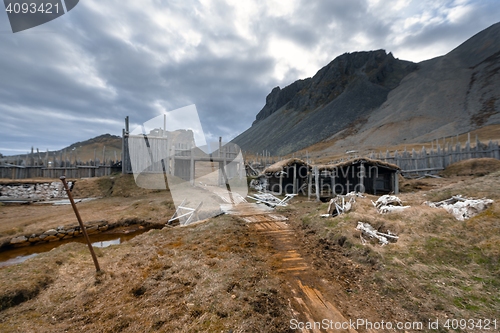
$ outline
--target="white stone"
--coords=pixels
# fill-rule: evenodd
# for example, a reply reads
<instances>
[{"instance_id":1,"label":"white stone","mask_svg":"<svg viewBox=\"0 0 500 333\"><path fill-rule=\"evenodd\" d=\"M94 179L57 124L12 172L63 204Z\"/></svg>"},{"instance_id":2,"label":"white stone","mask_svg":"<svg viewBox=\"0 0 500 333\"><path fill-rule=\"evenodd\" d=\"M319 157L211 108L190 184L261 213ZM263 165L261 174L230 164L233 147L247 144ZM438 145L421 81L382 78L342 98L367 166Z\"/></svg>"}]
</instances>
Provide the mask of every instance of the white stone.
<instances>
[{"instance_id":1,"label":"white stone","mask_svg":"<svg viewBox=\"0 0 500 333\"><path fill-rule=\"evenodd\" d=\"M10 243L13 244L18 244L23 243L28 241L28 239L24 236L21 236L11 239Z\"/></svg>"}]
</instances>

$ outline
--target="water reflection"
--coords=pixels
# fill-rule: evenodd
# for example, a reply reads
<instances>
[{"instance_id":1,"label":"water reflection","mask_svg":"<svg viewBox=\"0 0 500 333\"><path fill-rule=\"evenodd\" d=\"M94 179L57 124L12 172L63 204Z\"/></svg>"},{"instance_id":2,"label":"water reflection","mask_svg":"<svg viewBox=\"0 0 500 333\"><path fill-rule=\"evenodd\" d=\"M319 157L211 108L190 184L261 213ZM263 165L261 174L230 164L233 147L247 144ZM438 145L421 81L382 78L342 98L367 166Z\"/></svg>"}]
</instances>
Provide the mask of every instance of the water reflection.
<instances>
[{"instance_id":1,"label":"water reflection","mask_svg":"<svg viewBox=\"0 0 500 333\"><path fill-rule=\"evenodd\" d=\"M27 260L36 256L41 253L47 252L61 245L72 242L86 243L83 237L76 238L62 241L51 242L32 246L17 248L8 251L0 252L0 268L22 263ZM104 248L114 245L118 245L133 238L134 237L148 230L146 229L136 229L132 230L114 229L108 233L95 234L89 236L92 242L93 247Z\"/></svg>"},{"instance_id":2,"label":"water reflection","mask_svg":"<svg viewBox=\"0 0 500 333\"><path fill-rule=\"evenodd\" d=\"M93 248L94 247L103 248L108 247L112 245L118 245L121 243L121 239L119 238L116 239L107 241L101 241L92 243Z\"/></svg>"},{"instance_id":3,"label":"water reflection","mask_svg":"<svg viewBox=\"0 0 500 333\"><path fill-rule=\"evenodd\" d=\"M7 261L0 262L0 267L4 267L16 264L21 263L30 258L34 257L38 255L38 253L33 253L33 254L17 256L17 257L6 260Z\"/></svg>"}]
</instances>

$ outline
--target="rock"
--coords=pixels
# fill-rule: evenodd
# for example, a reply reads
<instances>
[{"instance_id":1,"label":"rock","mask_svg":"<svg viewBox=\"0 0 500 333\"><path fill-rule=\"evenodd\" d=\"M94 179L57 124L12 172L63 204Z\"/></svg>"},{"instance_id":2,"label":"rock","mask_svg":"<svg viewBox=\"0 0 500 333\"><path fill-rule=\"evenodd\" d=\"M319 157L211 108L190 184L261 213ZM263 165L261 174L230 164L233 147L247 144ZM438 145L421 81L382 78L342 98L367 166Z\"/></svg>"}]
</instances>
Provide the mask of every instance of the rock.
<instances>
[{"instance_id":1,"label":"rock","mask_svg":"<svg viewBox=\"0 0 500 333\"><path fill-rule=\"evenodd\" d=\"M59 232L54 229L50 229L46 231L45 230L44 234L50 236L58 235L56 234Z\"/></svg>"},{"instance_id":2,"label":"rock","mask_svg":"<svg viewBox=\"0 0 500 333\"><path fill-rule=\"evenodd\" d=\"M286 87L282 89L276 86L266 98L266 103L262 110L257 114L256 119L253 124L255 124L262 120L266 118L293 99L299 91L306 87L310 83L311 79L307 79L303 80L298 80Z\"/></svg>"},{"instance_id":3,"label":"rock","mask_svg":"<svg viewBox=\"0 0 500 333\"><path fill-rule=\"evenodd\" d=\"M45 237L44 240L45 241L55 241L60 239L57 236L53 235L49 235Z\"/></svg>"},{"instance_id":4,"label":"rock","mask_svg":"<svg viewBox=\"0 0 500 333\"><path fill-rule=\"evenodd\" d=\"M36 236L32 236L27 240L31 243L35 243L41 240L40 239L39 237L35 235Z\"/></svg>"},{"instance_id":5,"label":"rock","mask_svg":"<svg viewBox=\"0 0 500 333\"><path fill-rule=\"evenodd\" d=\"M94 234L98 232L99 226L97 225L93 225L95 226L86 227L87 234Z\"/></svg>"},{"instance_id":6,"label":"rock","mask_svg":"<svg viewBox=\"0 0 500 333\"><path fill-rule=\"evenodd\" d=\"M109 226L107 225L103 226L99 226L98 229L100 231L104 231L108 230Z\"/></svg>"},{"instance_id":7,"label":"rock","mask_svg":"<svg viewBox=\"0 0 500 333\"><path fill-rule=\"evenodd\" d=\"M19 244L29 241L27 240L29 239L24 236L21 236L11 239L10 244Z\"/></svg>"}]
</instances>

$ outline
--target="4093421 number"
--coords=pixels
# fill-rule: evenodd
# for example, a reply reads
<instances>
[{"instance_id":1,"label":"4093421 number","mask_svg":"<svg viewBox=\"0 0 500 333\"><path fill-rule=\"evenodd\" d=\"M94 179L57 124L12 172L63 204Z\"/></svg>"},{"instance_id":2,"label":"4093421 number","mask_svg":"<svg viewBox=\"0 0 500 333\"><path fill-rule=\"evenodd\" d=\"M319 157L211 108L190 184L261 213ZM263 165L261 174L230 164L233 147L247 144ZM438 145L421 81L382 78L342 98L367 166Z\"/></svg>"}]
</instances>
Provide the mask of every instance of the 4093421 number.
<instances>
[{"instance_id":1,"label":"4093421 number","mask_svg":"<svg viewBox=\"0 0 500 333\"><path fill-rule=\"evenodd\" d=\"M45 3L38 4L34 3L9 3L6 8L6 12L10 14L14 13L15 15L20 13L25 14L31 13L32 14L38 13L49 14L59 14L59 4Z\"/></svg>"},{"instance_id":2,"label":"4093421 number","mask_svg":"<svg viewBox=\"0 0 500 333\"><path fill-rule=\"evenodd\" d=\"M479 330L486 331L493 330L491 331L497 330L497 319L447 319L443 326L444 328L456 330L458 329L463 330Z\"/></svg>"}]
</instances>

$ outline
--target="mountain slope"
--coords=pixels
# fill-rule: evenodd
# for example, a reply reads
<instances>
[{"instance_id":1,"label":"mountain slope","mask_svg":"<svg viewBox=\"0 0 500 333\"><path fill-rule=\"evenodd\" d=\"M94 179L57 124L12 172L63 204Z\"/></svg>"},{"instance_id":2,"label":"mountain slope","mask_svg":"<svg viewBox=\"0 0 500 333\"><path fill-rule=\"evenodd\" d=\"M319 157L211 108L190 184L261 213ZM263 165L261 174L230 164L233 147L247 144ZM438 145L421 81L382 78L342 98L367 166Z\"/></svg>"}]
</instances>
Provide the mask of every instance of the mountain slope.
<instances>
[{"instance_id":1,"label":"mountain slope","mask_svg":"<svg viewBox=\"0 0 500 333\"><path fill-rule=\"evenodd\" d=\"M325 140L332 140L335 149L356 148L360 146L381 145L432 139L464 132L481 126L500 122L499 114L500 80L500 24L496 24L479 33L446 55L416 64L399 60L382 50L366 52L358 52L341 55L319 71L314 77L297 81L282 89L275 87L266 99L266 106L256 115L256 120L249 129L233 140L244 150L256 152L266 149L273 154L287 154Z\"/></svg>"},{"instance_id":2,"label":"mountain slope","mask_svg":"<svg viewBox=\"0 0 500 333\"><path fill-rule=\"evenodd\" d=\"M395 144L403 142L414 142L425 141L470 131L482 126L500 123L500 23L495 25L479 33L444 56L419 63L419 70L406 76L399 86L390 93L386 102L379 108L370 114L366 124L361 127L358 135L336 142L336 146L375 145Z\"/></svg>"},{"instance_id":3,"label":"mountain slope","mask_svg":"<svg viewBox=\"0 0 500 333\"><path fill-rule=\"evenodd\" d=\"M50 151L49 154L50 157L54 156L59 157L62 155L72 161L76 159L85 162L97 158L103 161L103 159L116 161L121 159L122 140L120 136L108 134L104 134L84 141L74 143L69 146L56 151ZM18 163L15 161L25 160L29 158L31 154L24 154L20 155L4 156L1 161L13 163L12 162ZM38 155L35 148L34 155L35 158L45 158L46 152L41 150Z\"/></svg>"}]
</instances>

